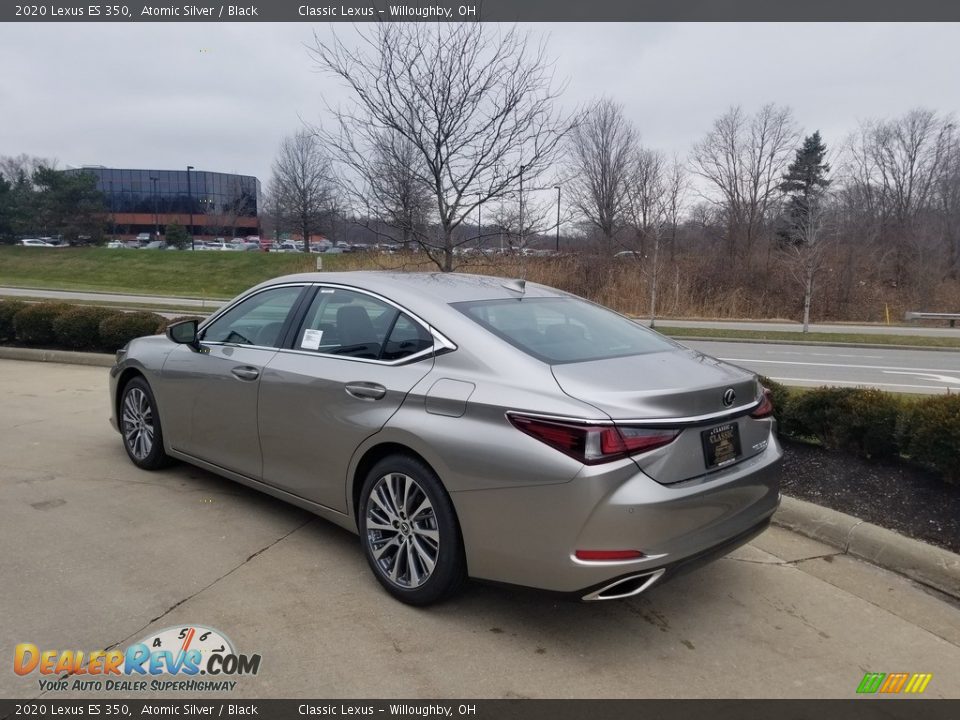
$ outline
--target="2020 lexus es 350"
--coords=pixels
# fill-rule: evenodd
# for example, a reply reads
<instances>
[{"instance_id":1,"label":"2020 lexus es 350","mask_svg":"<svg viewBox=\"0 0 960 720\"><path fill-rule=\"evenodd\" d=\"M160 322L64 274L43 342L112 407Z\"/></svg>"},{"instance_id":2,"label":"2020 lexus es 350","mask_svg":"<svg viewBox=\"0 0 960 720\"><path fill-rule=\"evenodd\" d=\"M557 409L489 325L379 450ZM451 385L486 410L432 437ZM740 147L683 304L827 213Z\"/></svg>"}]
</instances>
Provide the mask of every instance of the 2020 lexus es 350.
<instances>
[{"instance_id":1,"label":"2020 lexus es 350","mask_svg":"<svg viewBox=\"0 0 960 720\"><path fill-rule=\"evenodd\" d=\"M140 337L121 350L111 371L112 418L132 462L152 470L178 458L308 509L358 534L376 580L398 600L424 605L451 595L469 577L571 593L592 601L635 595L681 569L723 554L762 531L777 506L781 455L769 396L752 373L681 346L610 310L546 286L477 275L358 272L302 274L273 279L249 290L198 326L193 320L171 326L165 336Z\"/></svg>"}]
</instances>

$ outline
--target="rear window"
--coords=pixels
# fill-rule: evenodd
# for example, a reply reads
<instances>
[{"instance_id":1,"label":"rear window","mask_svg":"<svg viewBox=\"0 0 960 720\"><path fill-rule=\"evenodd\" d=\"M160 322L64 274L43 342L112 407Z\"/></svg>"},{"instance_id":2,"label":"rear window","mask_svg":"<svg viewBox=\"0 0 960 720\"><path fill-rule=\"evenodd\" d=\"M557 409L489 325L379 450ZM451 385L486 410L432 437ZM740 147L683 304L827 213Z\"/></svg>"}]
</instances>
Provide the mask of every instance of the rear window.
<instances>
[{"instance_id":1,"label":"rear window","mask_svg":"<svg viewBox=\"0 0 960 720\"><path fill-rule=\"evenodd\" d=\"M675 348L671 342L634 322L607 309L575 298L541 298L532 297L454 303L453 306L469 318L507 342L530 355L550 364L573 363L665 351Z\"/></svg>"}]
</instances>

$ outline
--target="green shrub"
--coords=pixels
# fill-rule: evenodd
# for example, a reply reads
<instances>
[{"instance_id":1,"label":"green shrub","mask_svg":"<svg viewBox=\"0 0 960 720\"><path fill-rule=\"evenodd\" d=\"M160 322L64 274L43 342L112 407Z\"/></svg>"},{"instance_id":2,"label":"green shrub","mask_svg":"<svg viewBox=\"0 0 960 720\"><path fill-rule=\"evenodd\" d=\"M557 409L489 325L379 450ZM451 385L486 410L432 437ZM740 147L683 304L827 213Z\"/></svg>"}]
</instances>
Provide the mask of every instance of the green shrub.
<instances>
[{"instance_id":1,"label":"green shrub","mask_svg":"<svg viewBox=\"0 0 960 720\"><path fill-rule=\"evenodd\" d=\"M104 350L114 352L124 346L132 339L143 336L156 334L157 328L163 320L162 316L149 312L131 312L129 313L121 313L113 317L107 318L100 323L99 328L100 341Z\"/></svg>"},{"instance_id":2,"label":"green shrub","mask_svg":"<svg viewBox=\"0 0 960 720\"><path fill-rule=\"evenodd\" d=\"M947 482L960 483L960 395L954 394L928 397L915 402L906 407L902 415L900 431L901 443L904 453L916 462L926 465L940 472Z\"/></svg>"},{"instance_id":3,"label":"green shrub","mask_svg":"<svg viewBox=\"0 0 960 720\"><path fill-rule=\"evenodd\" d=\"M838 448L837 430L843 406L849 394L853 392L853 388L815 388L792 397L785 411L785 424L789 429L789 433L796 436L815 439L828 448Z\"/></svg>"},{"instance_id":4,"label":"green shrub","mask_svg":"<svg viewBox=\"0 0 960 720\"><path fill-rule=\"evenodd\" d=\"M16 300L2 300L0 303L0 342L7 342L15 339L15 331L13 321L14 316L21 310L25 308L28 304L22 301Z\"/></svg>"},{"instance_id":5,"label":"green shrub","mask_svg":"<svg viewBox=\"0 0 960 720\"><path fill-rule=\"evenodd\" d=\"M63 314L54 321L53 328L58 345L66 349L75 350L98 350L102 349L99 331L100 324L106 319L121 314L117 310L101 307L77 307Z\"/></svg>"},{"instance_id":6,"label":"green shrub","mask_svg":"<svg viewBox=\"0 0 960 720\"><path fill-rule=\"evenodd\" d=\"M203 321L205 318L198 316L180 316L170 319L164 319L157 328L156 332L160 334L164 333L169 326L179 322L191 320L196 320L198 323Z\"/></svg>"},{"instance_id":7,"label":"green shrub","mask_svg":"<svg viewBox=\"0 0 960 720\"><path fill-rule=\"evenodd\" d=\"M843 450L871 459L895 457L898 453L897 430L897 419L901 406L896 397L875 389L849 388L816 388L793 397L788 402L785 414L785 431L800 437L815 438L828 449Z\"/></svg>"},{"instance_id":8,"label":"green shrub","mask_svg":"<svg viewBox=\"0 0 960 720\"><path fill-rule=\"evenodd\" d=\"M847 397L846 402L842 410L839 432L840 448L870 459L885 459L895 457L899 454L897 431L898 417L903 404L893 395L876 389L858 389Z\"/></svg>"},{"instance_id":9,"label":"green shrub","mask_svg":"<svg viewBox=\"0 0 960 720\"><path fill-rule=\"evenodd\" d=\"M13 318L16 340L22 343L30 345L55 345L56 337L52 325L59 316L73 309L71 305L63 303L42 302L28 305L16 313Z\"/></svg>"}]
</instances>

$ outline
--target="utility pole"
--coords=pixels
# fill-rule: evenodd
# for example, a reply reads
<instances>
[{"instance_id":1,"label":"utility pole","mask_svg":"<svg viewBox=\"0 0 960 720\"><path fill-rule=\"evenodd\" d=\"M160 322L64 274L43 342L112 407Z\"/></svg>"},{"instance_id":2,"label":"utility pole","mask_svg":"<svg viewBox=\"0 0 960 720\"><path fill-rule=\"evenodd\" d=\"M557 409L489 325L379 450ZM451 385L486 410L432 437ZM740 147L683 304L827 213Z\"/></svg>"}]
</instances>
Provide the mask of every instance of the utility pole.
<instances>
[{"instance_id":1,"label":"utility pole","mask_svg":"<svg viewBox=\"0 0 960 720\"><path fill-rule=\"evenodd\" d=\"M556 252L559 253L560 247L560 214L561 192L561 187L559 184L554 187L557 191L557 213L556 236Z\"/></svg>"},{"instance_id":2,"label":"utility pole","mask_svg":"<svg viewBox=\"0 0 960 720\"><path fill-rule=\"evenodd\" d=\"M520 188L519 224L519 240L518 244L521 251L523 250L524 220L524 207L523 184L523 174L526 166L522 164L520 166L520 174L519 178Z\"/></svg>"}]
</instances>

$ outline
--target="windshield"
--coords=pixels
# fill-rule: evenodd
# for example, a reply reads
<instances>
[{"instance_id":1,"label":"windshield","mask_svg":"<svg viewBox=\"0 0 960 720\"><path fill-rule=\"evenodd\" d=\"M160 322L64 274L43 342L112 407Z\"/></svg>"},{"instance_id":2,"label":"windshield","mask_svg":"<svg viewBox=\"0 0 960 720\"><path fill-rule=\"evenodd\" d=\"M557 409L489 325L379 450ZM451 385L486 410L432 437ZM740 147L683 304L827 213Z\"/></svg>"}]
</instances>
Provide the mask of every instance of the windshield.
<instances>
[{"instance_id":1,"label":"windshield","mask_svg":"<svg viewBox=\"0 0 960 720\"><path fill-rule=\"evenodd\" d=\"M666 351L676 347L671 342L634 322L600 306L574 298L557 297L546 298L523 298L461 302L451 304L469 318L512 345L532 356L551 364L572 363Z\"/></svg>"}]
</instances>

